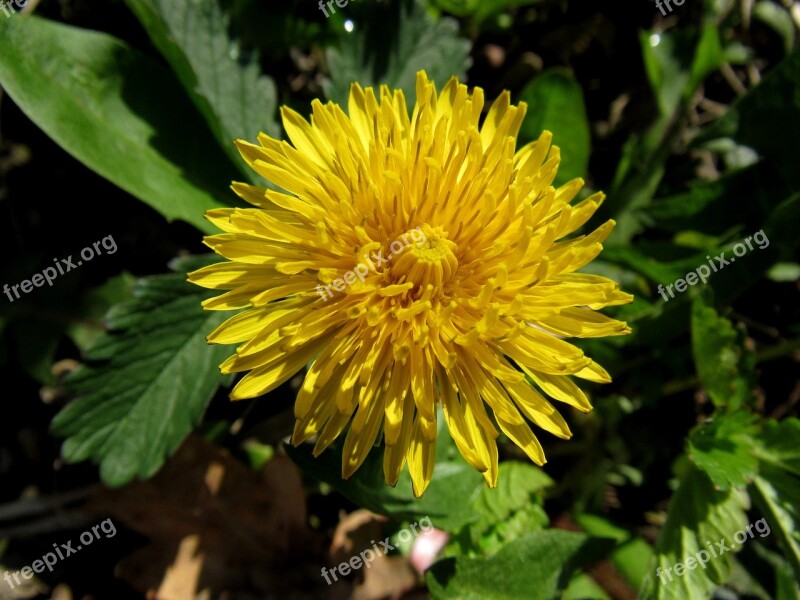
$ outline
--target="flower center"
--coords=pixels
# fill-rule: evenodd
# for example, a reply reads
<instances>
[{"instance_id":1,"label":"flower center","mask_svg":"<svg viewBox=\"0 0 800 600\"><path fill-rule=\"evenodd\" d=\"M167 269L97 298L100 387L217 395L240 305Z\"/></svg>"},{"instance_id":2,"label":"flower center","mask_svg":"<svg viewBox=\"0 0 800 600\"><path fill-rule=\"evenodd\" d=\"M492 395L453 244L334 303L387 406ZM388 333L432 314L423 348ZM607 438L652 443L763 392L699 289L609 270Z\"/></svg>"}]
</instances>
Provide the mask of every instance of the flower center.
<instances>
[{"instance_id":1,"label":"flower center","mask_svg":"<svg viewBox=\"0 0 800 600\"><path fill-rule=\"evenodd\" d=\"M455 255L458 245L448 239L447 233L440 227L431 227L426 224L418 228L412 243L393 264L391 269L393 277L398 281L402 278L405 282L412 282L420 289L424 289L430 283L433 287L434 291L438 291L453 278L458 268L458 261Z\"/></svg>"}]
</instances>

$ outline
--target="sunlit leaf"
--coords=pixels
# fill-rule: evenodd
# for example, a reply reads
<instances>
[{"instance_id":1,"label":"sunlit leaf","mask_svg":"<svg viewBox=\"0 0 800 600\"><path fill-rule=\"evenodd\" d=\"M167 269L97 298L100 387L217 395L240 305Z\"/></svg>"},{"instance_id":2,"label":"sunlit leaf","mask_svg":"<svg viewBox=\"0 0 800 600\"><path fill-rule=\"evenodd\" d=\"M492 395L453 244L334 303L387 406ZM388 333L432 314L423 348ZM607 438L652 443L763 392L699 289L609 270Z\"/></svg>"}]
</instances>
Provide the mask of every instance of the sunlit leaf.
<instances>
[{"instance_id":1,"label":"sunlit leaf","mask_svg":"<svg viewBox=\"0 0 800 600\"><path fill-rule=\"evenodd\" d=\"M261 131L274 136L279 132L275 119L277 107L277 94L274 82L260 73L260 67L255 59L241 56L241 48L228 37L229 22L215 0L196 2L189 0L125 0L144 26L154 43L169 62L189 95L203 115L221 146L248 177L257 177L240 156L233 143L235 139L254 140Z\"/></svg>"},{"instance_id":2,"label":"sunlit leaf","mask_svg":"<svg viewBox=\"0 0 800 600\"><path fill-rule=\"evenodd\" d=\"M111 36L31 17L18 16L10 19L0 17L0 84L28 116L63 148L89 167L161 213L168 219L181 219L211 233L213 227L202 217L205 210L225 206L224 199L232 197L226 188L236 172L231 162L218 150L203 121L170 73L158 64Z\"/></svg>"}]
</instances>

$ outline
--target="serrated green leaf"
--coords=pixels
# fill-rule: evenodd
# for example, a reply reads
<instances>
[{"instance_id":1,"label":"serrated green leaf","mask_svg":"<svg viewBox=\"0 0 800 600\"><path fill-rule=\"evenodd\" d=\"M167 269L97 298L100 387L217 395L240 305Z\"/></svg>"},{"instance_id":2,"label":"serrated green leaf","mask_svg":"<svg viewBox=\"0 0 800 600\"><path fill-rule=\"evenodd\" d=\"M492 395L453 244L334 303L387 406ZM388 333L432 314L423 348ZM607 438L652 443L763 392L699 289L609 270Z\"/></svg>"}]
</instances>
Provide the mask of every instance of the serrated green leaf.
<instances>
[{"instance_id":1,"label":"serrated green leaf","mask_svg":"<svg viewBox=\"0 0 800 600\"><path fill-rule=\"evenodd\" d=\"M0 19L0 83L23 111L57 143L87 166L158 211L168 219L181 219L209 233L215 228L202 218L204 211L228 205L220 200L231 196L226 187L236 172L232 165L217 148L204 123L167 70L112 36L54 23L37 17L19 16Z\"/></svg>"},{"instance_id":2,"label":"serrated green leaf","mask_svg":"<svg viewBox=\"0 0 800 600\"><path fill-rule=\"evenodd\" d=\"M758 447L759 456L762 461L800 477L800 421L796 418L789 418L781 422L770 419L765 421L761 443Z\"/></svg>"},{"instance_id":3,"label":"serrated green leaf","mask_svg":"<svg viewBox=\"0 0 800 600\"><path fill-rule=\"evenodd\" d=\"M426 580L432 597L436 600L529 600L550 600L559 596L559 592L565 589L571 576L577 569L606 555L613 546L613 541L599 538L591 538L583 534L551 529L530 534L508 544L490 558L447 558L436 563L426 572Z\"/></svg>"},{"instance_id":4,"label":"serrated green leaf","mask_svg":"<svg viewBox=\"0 0 800 600\"><path fill-rule=\"evenodd\" d=\"M655 548L656 552L642 589L641 598L648 600L674 599L678 600L710 598L714 589L726 581L730 573L729 553L739 551L738 544L733 539L734 535L747 527L746 509L748 504L746 493L735 489L725 490L715 490L711 480L703 471L691 466L688 471L681 479L679 487L671 499L666 522L660 534ZM677 563L683 564L682 574L676 574ZM687 568L690 557L694 562L694 569ZM697 559L706 558L703 569ZM718 541L727 551L717 546Z\"/></svg>"},{"instance_id":5,"label":"serrated green leaf","mask_svg":"<svg viewBox=\"0 0 800 600\"><path fill-rule=\"evenodd\" d=\"M743 333L736 330L728 319L719 315L716 311L702 296L698 296L693 303L692 314L692 349L697 372L700 379L709 396L716 406L737 407L746 404L749 400L755 357L743 347Z\"/></svg>"},{"instance_id":6,"label":"serrated green leaf","mask_svg":"<svg viewBox=\"0 0 800 600\"><path fill-rule=\"evenodd\" d=\"M796 578L800 579L800 518L797 508L800 504L800 479L792 476L784 471L768 466L763 466L751 489L754 502L765 516L771 528L775 529L785 555L794 570Z\"/></svg>"},{"instance_id":7,"label":"serrated green leaf","mask_svg":"<svg viewBox=\"0 0 800 600\"><path fill-rule=\"evenodd\" d=\"M482 519L489 523L498 523L506 519L514 512L524 507L535 499L541 500L543 491L555 482L541 469L530 464L513 461L500 463L497 488L492 489L487 487L482 489L475 502L475 507Z\"/></svg>"},{"instance_id":8,"label":"serrated green leaf","mask_svg":"<svg viewBox=\"0 0 800 600\"><path fill-rule=\"evenodd\" d=\"M392 88L402 89L410 106L415 96L416 72L423 68L439 88L452 76L459 76L462 80L469 65L470 42L458 36L458 24L447 17L436 22L418 2L398 2L385 5L371 2L354 8L352 19L355 24L355 32L343 38L338 46L329 48L326 55L330 74L323 88L328 99L346 107L351 83L358 82L364 87L385 84Z\"/></svg>"},{"instance_id":9,"label":"serrated green leaf","mask_svg":"<svg viewBox=\"0 0 800 600\"><path fill-rule=\"evenodd\" d=\"M472 504L479 517L477 521L468 525L454 538L458 554L470 556L484 556L493 554L504 545L529 533L543 529L548 525L549 519L543 507L543 491L553 484L553 480L540 469L532 465L518 462L504 462L499 465L498 484L494 490L483 486Z\"/></svg>"},{"instance_id":10,"label":"serrated green leaf","mask_svg":"<svg viewBox=\"0 0 800 600\"><path fill-rule=\"evenodd\" d=\"M88 350L104 333L104 328L100 326L103 317L112 306L129 298L135 282L135 277L126 271L109 279L105 283L89 292L85 298L86 307L81 320L70 325L66 332L75 345L83 351Z\"/></svg>"},{"instance_id":11,"label":"serrated green leaf","mask_svg":"<svg viewBox=\"0 0 800 600\"><path fill-rule=\"evenodd\" d=\"M528 104L528 111L522 124L519 137L522 144L537 139L544 129L553 132L553 144L562 148L561 161L554 185L559 185L577 177L585 177L588 166L591 138L582 89L579 84L569 72L563 69L552 68L539 75L521 91L519 99Z\"/></svg>"},{"instance_id":12,"label":"serrated green leaf","mask_svg":"<svg viewBox=\"0 0 800 600\"><path fill-rule=\"evenodd\" d=\"M758 460L754 453L752 436L756 433L753 415L744 410L733 413L720 413L711 421L692 431L688 441L688 456L697 466L706 472L718 489L726 490L732 487L744 487L755 478L758 468Z\"/></svg>"},{"instance_id":13,"label":"serrated green leaf","mask_svg":"<svg viewBox=\"0 0 800 600\"><path fill-rule=\"evenodd\" d=\"M273 80L262 75L257 60L240 58L241 49L228 37L229 21L215 0L196 2L189 0L126 0L127 4L144 26L154 44L168 61L192 99L205 118L221 146L248 177L254 180L258 177L246 164L234 146L234 139L255 140L260 131L276 137L279 130L275 118L277 107L277 92Z\"/></svg>"},{"instance_id":14,"label":"serrated green leaf","mask_svg":"<svg viewBox=\"0 0 800 600\"><path fill-rule=\"evenodd\" d=\"M778 535L784 553L798 580L800 580L800 420L792 417L781 422L767 420L764 424L764 430L757 445L757 450L761 461L760 472L752 487L754 501Z\"/></svg>"},{"instance_id":15,"label":"serrated green leaf","mask_svg":"<svg viewBox=\"0 0 800 600\"><path fill-rule=\"evenodd\" d=\"M196 425L222 380L218 366L231 351L227 346L208 346L204 338L227 316L217 312L203 312L199 302L214 294L186 282L185 272L201 264L196 260L176 262L172 267L177 273L150 277L140 280L134 290L132 300L114 307L107 317L110 332L98 341L88 352L89 364L81 367L68 379L67 388L78 396L56 416L52 424L54 433L65 438L62 453L67 462L77 462L90 459L99 464L102 480L110 486L120 486L137 477L146 478L153 475Z\"/></svg>"},{"instance_id":16,"label":"serrated green leaf","mask_svg":"<svg viewBox=\"0 0 800 600\"><path fill-rule=\"evenodd\" d=\"M549 517L540 503L533 501L531 503L521 507L512 513L504 520L500 522L496 522L482 528L476 528L472 535L475 554L486 556L492 555L509 543L533 532L545 529L549 522Z\"/></svg>"}]
</instances>

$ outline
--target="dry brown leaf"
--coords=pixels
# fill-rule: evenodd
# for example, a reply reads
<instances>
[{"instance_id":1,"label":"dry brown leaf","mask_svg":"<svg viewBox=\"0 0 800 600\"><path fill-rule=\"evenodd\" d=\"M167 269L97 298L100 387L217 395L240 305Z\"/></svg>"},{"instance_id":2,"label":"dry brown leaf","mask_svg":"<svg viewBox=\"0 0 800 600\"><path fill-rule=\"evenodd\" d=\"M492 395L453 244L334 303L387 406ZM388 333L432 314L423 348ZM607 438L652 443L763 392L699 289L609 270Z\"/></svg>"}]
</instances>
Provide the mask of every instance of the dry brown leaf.
<instances>
[{"instance_id":1,"label":"dry brown leaf","mask_svg":"<svg viewBox=\"0 0 800 600\"><path fill-rule=\"evenodd\" d=\"M406 556L389 556L381 554L346 578L341 578L330 587L344 586L351 581L356 581L349 596L350 600L381 600L385 599L398 600L419 585L418 577ZM349 560L363 551L380 547L380 541L385 539L384 524L386 519L367 510L360 509L343 517L336 529L330 549L330 569Z\"/></svg>"},{"instance_id":2,"label":"dry brown leaf","mask_svg":"<svg viewBox=\"0 0 800 600\"><path fill-rule=\"evenodd\" d=\"M156 595L159 600L209 600L211 591L205 590L198 594L198 586L204 558L198 551L200 538L197 534L185 538L181 541L175 561L167 570Z\"/></svg>"},{"instance_id":3,"label":"dry brown leaf","mask_svg":"<svg viewBox=\"0 0 800 600\"><path fill-rule=\"evenodd\" d=\"M73 595L71 589L67 585L63 584L59 584L53 591L50 600L73 600Z\"/></svg>"},{"instance_id":4,"label":"dry brown leaf","mask_svg":"<svg viewBox=\"0 0 800 600\"><path fill-rule=\"evenodd\" d=\"M319 576L319 566L323 561L325 540L308 528L304 492L299 471L287 457L279 455L270 460L261 472L255 472L223 450L192 435L154 478L115 490L104 490L90 502L89 511L111 516L149 539L149 545L139 549L120 563L116 573L136 589L157 600L197 600L207 598L326 598L329 593L324 581Z\"/></svg>"},{"instance_id":5,"label":"dry brown leaf","mask_svg":"<svg viewBox=\"0 0 800 600\"><path fill-rule=\"evenodd\" d=\"M0 576L0 600L23 600L36 597L47 592L50 588L34 575L30 580L18 575L19 585L13 577L13 573L19 571L19 569L10 569L0 563L0 572L11 574L13 587Z\"/></svg>"}]
</instances>

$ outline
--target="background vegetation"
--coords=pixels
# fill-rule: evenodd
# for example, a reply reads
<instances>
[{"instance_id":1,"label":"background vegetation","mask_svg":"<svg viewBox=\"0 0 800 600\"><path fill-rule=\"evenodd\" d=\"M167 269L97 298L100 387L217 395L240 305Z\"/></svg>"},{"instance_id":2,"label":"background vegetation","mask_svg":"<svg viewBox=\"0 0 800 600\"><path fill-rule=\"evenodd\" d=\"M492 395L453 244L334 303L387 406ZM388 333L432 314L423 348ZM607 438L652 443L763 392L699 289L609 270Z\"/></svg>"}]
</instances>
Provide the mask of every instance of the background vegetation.
<instances>
[{"instance_id":1,"label":"background vegetation","mask_svg":"<svg viewBox=\"0 0 800 600\"><path fill-rule=\"evenodd\" d=\"M0 20L0 209L6 233L0 283L14 284L109 234L120 247L12 303L0 295L0 370L3 411L0 429L0 570L17 570L102 519L110 516L120 531L13 591L0 581L0 597L153 598L469 598L800 598L800 420L798 262L799 224L800 52L797 48L800 4L786 0L692 0L664 15L650 0L611 2L544 0L430 0L418 3L353 0L326 20L314 1L44 0ZM231 404L217 366L231 349L206 346L204 338L222 316L200 310L201 291L185 283L185 272L203 263L204 210L236 203L229 181L257 181L234 152L233 138L254 139L258 130L282 136L276 109L284 103L306 114L314 97L344 102L350 81L399 87L412 99L414 75L422 67L442 85L454 73L494 98L505 88L530 105L521 142L549 128L564 157L558 182L579 176L609 195L593 225L613 216L619 225L592 269L615 279L637 299L616 311L635 331L629 337L585 341L582 346L615 377L612 384L592 387L594 413L566 415L576 436L568 443L541 435L549 461L544 470L532 466L512 443L502 445L500 487L489 491L442 434L434 482L418 502L406 478L395 489L384 486L378 448L352 480L341 482L335 449L314 460L307 448L285 449L299 377L260 400ZM450 536L440 561L419 578L408 564L409 543L376 565L328 587L319 573L425 516ZM761 229L770 241L667 303L656 291ZM654 575L763 517L772 531L670 582ZM387 516L378 521L358 508Z\"/></svg>"}]
</instances>

